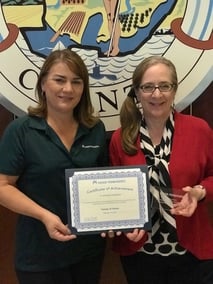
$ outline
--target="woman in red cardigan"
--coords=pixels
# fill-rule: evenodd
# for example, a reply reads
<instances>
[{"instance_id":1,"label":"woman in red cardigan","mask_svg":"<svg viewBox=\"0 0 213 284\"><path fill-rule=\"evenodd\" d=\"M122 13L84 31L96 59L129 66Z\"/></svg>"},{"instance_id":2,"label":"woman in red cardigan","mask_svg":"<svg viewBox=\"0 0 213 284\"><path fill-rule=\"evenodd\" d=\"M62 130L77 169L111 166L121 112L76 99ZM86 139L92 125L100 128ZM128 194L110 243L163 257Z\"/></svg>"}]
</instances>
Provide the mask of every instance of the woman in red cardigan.
<instances>
[{"instance_id":1,"label":"woman in red cardigan","mask_svg":"<svg viewBox=\"0 0 213 284\"><path fill-rule=\"evenodd\" d=\"M175 67L171 61L163 57L153 56L145 59L138 65L133 75L133 86L123 104L120 115L121 127L113 133L110 145L110 159L113 166L139 165L147 164L150 184L152 231L148 232L137 229L114 238L113 249L121 255L121 262L129 284L190 284L213 283L213 229L207 209L207 204L213 201L213 131L203 119L179 113L174 110L174 102L178 81ZM183 196L174 202L173 197L177 194Z\"/></svg>"}]
</instances>

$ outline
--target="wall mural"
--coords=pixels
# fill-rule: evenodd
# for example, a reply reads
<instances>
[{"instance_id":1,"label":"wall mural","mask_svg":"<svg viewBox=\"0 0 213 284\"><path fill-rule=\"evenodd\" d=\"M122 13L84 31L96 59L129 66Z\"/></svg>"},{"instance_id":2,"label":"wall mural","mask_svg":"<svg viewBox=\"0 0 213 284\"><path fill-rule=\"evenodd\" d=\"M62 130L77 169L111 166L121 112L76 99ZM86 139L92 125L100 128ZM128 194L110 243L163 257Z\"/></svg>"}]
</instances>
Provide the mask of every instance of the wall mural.
<instances>
[{"instance_id":1,"label":"wall mural","mask_svg":"<svg viewBox=\"0 0 213 284\"><path fill-rule=\"evenodd\" d=\"M144 58L151 55L160 55L172 60L177 68L179 80L179 88L176 98L176 108L181 111L195 100L206 88L212 82L213 66L213 0L170 0L166 1L136 0L35 0L1 0L0 7L0 103L6 107L16 115L21 115L25 113L29 105L36 104L34 89L38 73L46 56L54 49L63 48L70 48L77 52L84 60L89 70L92 102L106 126L107 130L113 130L119 126L119 113L120 107L131 85L131 76L137 64Z\"/></svg>"}]
</instances>

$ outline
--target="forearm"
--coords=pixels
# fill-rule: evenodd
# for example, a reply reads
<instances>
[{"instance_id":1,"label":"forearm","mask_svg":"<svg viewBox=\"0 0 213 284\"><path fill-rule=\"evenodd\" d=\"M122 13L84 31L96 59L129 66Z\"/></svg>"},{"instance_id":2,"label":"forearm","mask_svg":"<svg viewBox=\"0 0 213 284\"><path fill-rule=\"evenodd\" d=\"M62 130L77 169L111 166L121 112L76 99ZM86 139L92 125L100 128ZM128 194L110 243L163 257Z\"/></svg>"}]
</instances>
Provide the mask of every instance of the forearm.
<instances>
[{"instance_id":1,"label":"forearm","mask_svg":"<svg viewBox=\"0 0 213 284\"><path fill-rule=\"evenodd\" d=\"M42 222L45 226L50 237L51 238L60 241L68 241L77 237L72 235L68 227L62 223L59 217L53 213L39 205L16 188L15 186L10 185L2 186L0 182L0 204L14 212L37 219Z\"/></svg>"},{"instance_id":2,"label":"forearm","mask_svg":"<svg viewBox=\"0 0 213 284\"><path fill-rule=\"evenodd\" d=\"M17 213L35 218L42 221L45 215L47 214L48 210L47 210L39 205L31 199L24 194L14 186L10 185L4 185L0 184L0 204L8 209Z\"/></svg>"}]
</instances>

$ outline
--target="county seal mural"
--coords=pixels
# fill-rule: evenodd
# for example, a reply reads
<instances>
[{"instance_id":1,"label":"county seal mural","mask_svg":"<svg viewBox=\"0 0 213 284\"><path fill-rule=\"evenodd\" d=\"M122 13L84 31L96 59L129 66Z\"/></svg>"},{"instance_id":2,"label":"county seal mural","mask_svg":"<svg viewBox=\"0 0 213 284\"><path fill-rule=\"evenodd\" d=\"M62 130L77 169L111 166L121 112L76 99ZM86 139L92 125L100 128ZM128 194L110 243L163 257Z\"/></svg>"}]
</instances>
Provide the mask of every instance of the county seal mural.
<instances>
[{"instance_id":1,"label":"county seal mural","mask_svg":"<svg viewBox=\"0 0 213 284\"><path fill-rule=\"evenodd\" d=\"M165 56L173 61L177 68L179 80L179 88L175 103L178 110L182 110L194 101L212 81L213 68L212 64L213 52L213 0L202 1L198 0L175 0L161 1L153 0L48 0L44 1L38 0L0 0L0 102L17 116L25 113L28 106L37 103L34 92L34 88L39 71L46 56L54 49L69 48L74 50L82 57L86 64L89 72L92 101L95 108L106 125L107 130L113 130L119 126L119 111L122 103L131 85L131 79L132 73L138 63L144 58L151 55Z\"/></svg>"}]
</instances>

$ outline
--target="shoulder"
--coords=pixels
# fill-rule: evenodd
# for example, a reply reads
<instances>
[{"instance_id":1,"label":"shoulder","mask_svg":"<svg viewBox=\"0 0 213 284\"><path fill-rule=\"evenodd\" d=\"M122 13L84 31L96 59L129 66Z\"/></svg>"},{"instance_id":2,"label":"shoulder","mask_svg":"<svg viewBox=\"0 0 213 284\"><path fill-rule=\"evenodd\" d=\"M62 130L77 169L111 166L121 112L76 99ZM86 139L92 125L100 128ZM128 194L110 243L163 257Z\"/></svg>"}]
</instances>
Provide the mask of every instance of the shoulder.
<instances>
[{"instance_id":1,"label":"shoulder","mask_svg":"<svg viewBox=\"0 0 213 284\"><path fill-rule=\"evenodd\" d=\"M110 141L110 147L111 149L115 147L118 148L122 147L121 146L121 128L116 129L113 133L112 133Z\"/></svg>"},{"instance_id":2,"label":"shoulder","mask_svg":"<svg viewBox=\"0 0 213 284\"><path fill-rule=\"evenodd\" d=\"M96 129L101 129L105 131L105 126L102 120L98 120L94 127L98 128Z\"/></svg>"},{"instance_id":3,"label":"shoulder","mask_svg":"<svg viewBox=\"0 0 213 284\"><path fill-rule=\"evenodd\" d=\"M11 123L7 126L10 128L16 129L17 128L26 127L37 126L43 124L44 119L40 117L25 115L20 117L19 117L10 122Z\"/></svg>"},{"instance_id":4,"label":"shoulder","mask_svg":"<svg viewBox=\"0 0 213 284\"><path fill-rule=\"evenodd\" d=\"M121 128L116 129L112 134L112 136L111 140L115 140L120 139L121 135Z\"/></svg>"},{"instance_id":5,"label":"shoulder","mask_svg":"<svg viewBox=\"0 0 213 284\"><path fill-rule=\"evenodd\" d=\"M12 121L11 120L10 124L7 126L10 127L14 128L19 127L27 123L28 123L29 119L29 116L27 115L26 115L16 118Z\"/></svg>"},{"instance_id":6,"label":"shoulder","mask_svg":"<svg viewBox=\"0 0 213 284\"><path fill-rule=\"evenodd\" d=\"M4 136L6 134L11 134L17 132L19 132L22 128L26 127L29 123L29 118L26 114L26 116L23 116L15 119L9 123L4 132Z\"/></svg>"},{"instance_id":7,"label":"shoulder","mask_svg":"<svg viewBox=\"0 0 213 284\"><path fill-rule=\"evenodd\" d=\"M103 124L102 120L98 120L93 126L89 127L82 125L81 124L82 129L84 129L83 131L86 133L90 133L92 136L92 134L95 135L105 135L106 131L104 123Z\"/></svg>"},{"instance_id":8,"label":"shoulder","mask_svg":"<svg viewBox=\"0 0 213 284\"><path fill-rule=\"evenodd\" d=\"M23 140L27 133L28 133L34 128L41 129L45 128L45 126L44 119L42 118L26 115L15 119L11 122L9 124L6 128L3 134L2 139L16 139Z\"/></svg>"},{"instance_id":9,"label":"shoulder","mask_svg":"<svg viewBox=\"0 0 213 284\"><path fill-rule=\"evenodd\" d=\"M212 132L212 130L208 123L203 119L201 118L190 115L188 115L180 113L176 113L175 116L175 122L177 127L181 127L181 129L184 125L184 129L190 130L190 132L194 131L211 132Z\"/></svg>"},{"instance_id":10,"label":"shoulder","mask_svg":"<svg viewBox=\"0 0 213 284\"><path fill-rule=\"evenodd\" d=\"M79 125L78 132L76 138L77 139L83 139L84 141L84 143L98 143L104 145L106 142L106 132L104 123L100 120L93 125L94 126L89 127L82 124Z\"/></svg>"}]
</instances>

